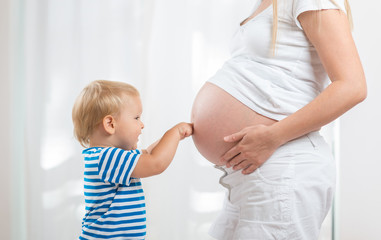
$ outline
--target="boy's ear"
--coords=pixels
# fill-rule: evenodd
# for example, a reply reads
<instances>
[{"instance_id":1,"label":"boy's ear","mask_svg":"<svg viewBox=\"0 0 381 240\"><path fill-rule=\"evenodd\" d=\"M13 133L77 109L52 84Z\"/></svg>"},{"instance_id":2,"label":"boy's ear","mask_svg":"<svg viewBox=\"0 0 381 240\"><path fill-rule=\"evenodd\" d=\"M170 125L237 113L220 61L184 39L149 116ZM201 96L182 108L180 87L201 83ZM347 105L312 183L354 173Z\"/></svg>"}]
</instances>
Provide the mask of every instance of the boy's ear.
<instances>
[{"instance_id":1,"label":"boy's ear","mask_svg":"<svg viewBox=\"0 0 381 240\"><path fill-rule=\"evenodd\" d=\"M102 123L105 130L108 134L114 134L115 132L115 123L116 125L114 117L110 115L108 115L103 118L103 123Z\"/></svg>"}]
</instances>

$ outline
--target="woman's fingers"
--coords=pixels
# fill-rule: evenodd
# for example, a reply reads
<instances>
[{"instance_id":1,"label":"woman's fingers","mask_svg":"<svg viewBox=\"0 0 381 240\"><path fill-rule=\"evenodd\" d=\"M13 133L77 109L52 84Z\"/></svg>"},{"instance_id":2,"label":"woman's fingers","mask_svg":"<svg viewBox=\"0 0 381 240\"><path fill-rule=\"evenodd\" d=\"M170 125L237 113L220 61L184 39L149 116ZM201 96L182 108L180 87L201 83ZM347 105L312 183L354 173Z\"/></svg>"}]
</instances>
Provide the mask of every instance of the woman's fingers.
<instances>
[{"instance_id":1,"label":"woman's fingers","mask_svg":"<svg viewBox=\"0 0 381 240\"><path fill-rule=\"evenodd\" d=\"M232 160L238 161L238 158L236 158L240 153L239 147L239 143L245 135L245 133L242 129L241 131L224 137L224 141L227 142L236 142L238 143L234 146L221 157L221 162L228 162L227 165L225 166L230 167L234 165L228 163Z\"/></svg>"},{"instance_id":2,"label":"woman's fingers","mask_svg":"<svg viewBox=\"0 0 381 240\"><path fill-rule=\"evenodd\" d=\"M243 154L240 153L236 154L233 158L229 159L226 166L228 167L228 168L237 166L245 160L247 160L241 155ZM235 168L234 170L236 170Z\"/></svg>"},{"instance_id":3,"label":"woman's fingers","mask_svg":"<svg viewBox=\"0 0 381 240\"><path fill-rule=\"evenodd\" d=\"M227 167L233 167L233 170L239 170L243 169L242 173L247 174L251 173L256 170L258 166L257 165L255 161L252 161L255 159L248 159L242 154L240 154L236 156L228 162Z\"/></svg>"},{"instance_id":4,"label":"woman's fingers","mask_svg":"<svg viewBox=\"0 0 381 240\"><path fill-rule=\"evenodd\" d=\"M247 168L250 163L245 159L241 160L236 161L236 163L234 164L230 164L233 166L233 170L239 170Z\"/></svg>"},{"instance_id":5,"label":"woman's fingers","mask_svg":"<svg viewBox=\"0 0 381 240\"><path fill-rule=\"evenodd\" d=\"M253 172L259 167L253 164L252 164L250 165L242 171L242 174L246 174L245 175L253 173Z\"/></svg>"},{"instance_id":6,"label":"woman's fingers","mask_svg":"<svg viewBox=\"0 0 381 240\"><path fill-rule=\"evenodd\" d=\"M247 132L241 131L236 133L235 133L228 136L225 136L224 139L225 142L235 142L239 141L243 138L246 133Z\"/></svg>"},{"instance_id":7,"label":"woman's fingers","mask_svg":"<svg viewBox=\"0 0 381 240\"><path fill-rule=\"evenodd\" d=\"M221 162L227 162L226 166L229 168L229 167L234 166L231 164L236 163L237 163L239 159L236 157L239 157L240 153L240 152L237 146L238 144L237 145L233 147L227 152L222 156Z\"/></svg>"}]
</instances>

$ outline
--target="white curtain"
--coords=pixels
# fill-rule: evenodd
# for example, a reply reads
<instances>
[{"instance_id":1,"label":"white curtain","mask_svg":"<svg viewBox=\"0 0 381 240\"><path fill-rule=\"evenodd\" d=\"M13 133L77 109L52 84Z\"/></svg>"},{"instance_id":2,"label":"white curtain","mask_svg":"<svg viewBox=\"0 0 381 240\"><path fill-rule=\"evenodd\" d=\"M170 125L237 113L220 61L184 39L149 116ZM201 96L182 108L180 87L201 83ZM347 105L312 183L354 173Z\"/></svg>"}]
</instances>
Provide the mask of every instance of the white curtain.
<instances>
[{"instance_id":1,"label":"white curtain","mask_svg":"<svg viewBox=\"0 0 381 240\"><path fill-rule=\"evenodd\" d=\"M17 0L13 5L14 28L19 29L12 35L18 39L14 44L14 72L12 88L14 112L12 118L17 120L12 126L17 131L11 146L20 154L13 155L14 162L11 167L21 169L12 173L14 215L12 222L13 240L60 240L77 239L81 229L81 221L84 213L82 149L72 135L71 109L76 97L85 85L94 79L103 79L125 81L134 85L140 90L143 102L143 120L145 127L139 146L144 148L161 136L169 128L181 121L189 121L192 102L199 88L222 64L229 56L228 44L235 27L249 14L256 0L114 0L110 1L98 0ZM143 179L147 202L148 240L208 240L207 230L221 208L224 189L217 184L221 173L199 155L190 138L181 143L173 163L162 175Z\"/></svg>"}]
</instances>

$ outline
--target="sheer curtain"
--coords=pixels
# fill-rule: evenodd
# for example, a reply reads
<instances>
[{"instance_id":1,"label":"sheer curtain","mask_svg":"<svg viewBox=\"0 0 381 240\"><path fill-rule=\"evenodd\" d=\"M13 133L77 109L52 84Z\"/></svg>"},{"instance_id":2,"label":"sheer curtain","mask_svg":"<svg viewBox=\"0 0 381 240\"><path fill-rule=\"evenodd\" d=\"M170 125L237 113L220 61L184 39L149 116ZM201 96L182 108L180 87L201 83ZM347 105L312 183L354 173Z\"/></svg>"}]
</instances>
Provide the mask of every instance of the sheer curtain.
<instances>
[{"instance_id":1,"label":"sheer curtain","mask_svg":"<svg viewBox=\"0 0 381 240\"><path fill-rule=\"evenodd\" d=\"M84 212L83 187L83 165L80 146L72 136L71 109L76 97L85 85L94 79L104 79L130 82L140 90L143 102L143 120L145 127L139 146L144 148L161 136L168 128L181 121L189 121L192 102L199 88L222 64L229 56L228 44L235 28L243 18L249 14L255 1L251 0L144 0L115 0L111 1L93 0L68 0L64 1L44 0L19 0L13 3L14 28L18 29L13 36L19 40L12 47L15 54L13 71L18 73L13 76L12 89L14 112L11 117L18 120L11 129L20 129L11 145L20 154L13 154L13 167L22 169L13 174L13 196L15 214L12 221L14 239L59 240L76 239L79 233ZM224 189L217 184L221 173L199 155L190 138L181 143L172 165L162 175L143 179L147 200L148 240L154 240L208 240L207 230L221 208Z\"/></svg>"}]
</instances>

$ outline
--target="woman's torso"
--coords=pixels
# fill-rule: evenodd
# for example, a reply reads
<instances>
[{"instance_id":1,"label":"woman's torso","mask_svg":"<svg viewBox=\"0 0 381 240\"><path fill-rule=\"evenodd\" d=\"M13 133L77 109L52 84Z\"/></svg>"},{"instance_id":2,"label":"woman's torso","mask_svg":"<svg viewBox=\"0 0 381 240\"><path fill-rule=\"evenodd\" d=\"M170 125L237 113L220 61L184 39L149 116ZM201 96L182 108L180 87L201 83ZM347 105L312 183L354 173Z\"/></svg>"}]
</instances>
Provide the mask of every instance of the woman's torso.
<instances>
[{"instance_id":1,"label":"woman's torso","mask_svg":"<svg viewBox=\"0 0 381 240\"><path fill-rule=\"evenodd\" d=\"M239 27L232 40L232 58L226 62L220 70L202 87L195 100L192 111L192 119L195 129L193 138L196 146L202 155L210 161L221 166L220 157L235 144L223 142L223 137L238 131L247 126L258 124L271 124L284 118L298 110L311 101L324 89L328 82L326 73L319 59L317 52L305 35L297 19L297 14L306 9L319 7L330 8L337 8L328 0L322 0L323 4L319 6L313 6L316 0L284 0L280 0L278 8L278 32L277 43L274 56L271 47L273 18L271 5L252 18Z\"/></svg>"}]
</instances>

